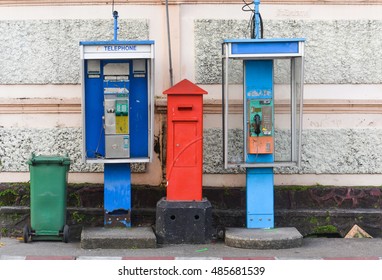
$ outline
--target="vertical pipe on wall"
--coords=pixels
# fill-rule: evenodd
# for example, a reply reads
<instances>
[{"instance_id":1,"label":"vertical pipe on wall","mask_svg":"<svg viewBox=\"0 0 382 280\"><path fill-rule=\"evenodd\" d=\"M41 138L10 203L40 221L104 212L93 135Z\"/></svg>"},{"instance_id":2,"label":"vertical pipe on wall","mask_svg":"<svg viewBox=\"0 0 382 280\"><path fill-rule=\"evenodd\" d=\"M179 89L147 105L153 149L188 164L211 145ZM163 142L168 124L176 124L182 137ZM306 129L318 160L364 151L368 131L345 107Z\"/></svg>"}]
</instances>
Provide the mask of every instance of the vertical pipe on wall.
<instances>
[{"instance_id":1,"label":"vertical pipe on wall","mask_svg":"<svg viewBox=\"0 0 382 280\"><path fill-rule=\"evenodd\" d=\"M170 85L173 86L173 76L172 59L171 43L170 34L170 30L169 15L168 4L168 0L166 0L165 4L166 6L166 17L167 27L168 43L169 61L169 67L170 81Z\"/></svg>"}]
</instances>

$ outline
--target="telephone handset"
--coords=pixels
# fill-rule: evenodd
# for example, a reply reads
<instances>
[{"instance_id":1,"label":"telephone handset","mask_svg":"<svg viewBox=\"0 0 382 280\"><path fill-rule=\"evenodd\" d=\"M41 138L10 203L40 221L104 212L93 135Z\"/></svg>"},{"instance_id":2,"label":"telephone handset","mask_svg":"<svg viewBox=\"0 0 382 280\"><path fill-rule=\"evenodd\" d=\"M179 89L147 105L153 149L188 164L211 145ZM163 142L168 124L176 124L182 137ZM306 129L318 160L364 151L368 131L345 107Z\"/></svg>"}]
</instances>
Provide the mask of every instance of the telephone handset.
<instances>
[{"instance_id":1,"label":"telephone handset","mask_svg":"<svg viewBox=\"0 0 382 280\"><path fill-rule=\"evenodd\" d=\"M254 131L257 136L259 136L259 135L261 132L260 125L261 127L261 119L259 114L256 114L254 117L254 126L255 130Z\"/></svg>"}]
</instances>

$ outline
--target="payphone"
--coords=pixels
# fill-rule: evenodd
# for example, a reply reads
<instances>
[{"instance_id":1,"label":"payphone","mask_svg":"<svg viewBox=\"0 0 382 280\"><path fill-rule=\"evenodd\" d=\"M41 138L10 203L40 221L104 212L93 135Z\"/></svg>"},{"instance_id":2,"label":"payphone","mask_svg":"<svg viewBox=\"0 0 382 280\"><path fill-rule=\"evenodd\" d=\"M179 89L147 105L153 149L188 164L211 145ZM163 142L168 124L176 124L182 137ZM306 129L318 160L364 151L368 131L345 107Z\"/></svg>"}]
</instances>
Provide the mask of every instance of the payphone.
<instances>
[{"instance_id":1,"label":"payphone","mask_svg":"<svg viewBox=\"0 0 382 280\"><path fill-rule=\"evenodd\" d=\"M109 63L104 66L103 74L104 73L103 85L104 93L104 119L105 141L105 158L130 158L129 123L129 63Z\"/></svg>"},{"instance_id":2,"label":"payphone","mask_svg":"<svg viewBox=\"0 0 382 280\"><path fill-rule=\"evenodd\" d=\"M153 96L152 73L153 62L145 57L153 57L153 41L119 41L111 42L100 42L106 44L96 48L97 52L93 55L91 45L99 42L81 42L83 57L84 78L83 105L83 117L84 123L83 136L84 145L83 161L91 163L117 163L150 162L152 157L153 125ZM126 45L121 50L127 50L116 53L107 49L108 44L139 44L127 49ZM147 51L148 53L142 53L136 58L138 52ZM99 59L85 59L88 57L96 57ZM119 57L117 60L109 58Z\"/></svg>"},{"instance_id":3,"label":"payphone","mask_svg":"<svg viewBox=\"0 0 382 280\"><path fill-rule=\"evenodd\" d=\"M83 136L83 161L87 163L95 163L104 164L104 203L105 225L131 227L131 172L130 163L147 163L152 161L153 150L154 94L153 76L154 70L154 41L149 40L141 41L118 41L116 35L118 14L114 11L115 27L114 41L90 41L80 42L80 52L81 58L83 92L82 96Z\"/></svg>"},{"instance_id":4,"label":"payphone","mask_svg":"<svg viewBox=\"0 0 382 280\"><path fill-rule=\"evenodd\" d=\"M271 78L259 77L268 74L273 74L267 72L273 72L273 64L271 60L265 60L260 62L263 70L259 71L258 63L256 64L252 61L245 61L246 77L249 79L256 76L259 82L260 78L263 85L259 84L256 86L250 85L250 80L246 83L245 102L246 106L247 128L247 133L248 137L247 142L247 154L273 154L274 148L274 138L273 117L274 107L272 82Z\"/></svg>"}]
</instances>

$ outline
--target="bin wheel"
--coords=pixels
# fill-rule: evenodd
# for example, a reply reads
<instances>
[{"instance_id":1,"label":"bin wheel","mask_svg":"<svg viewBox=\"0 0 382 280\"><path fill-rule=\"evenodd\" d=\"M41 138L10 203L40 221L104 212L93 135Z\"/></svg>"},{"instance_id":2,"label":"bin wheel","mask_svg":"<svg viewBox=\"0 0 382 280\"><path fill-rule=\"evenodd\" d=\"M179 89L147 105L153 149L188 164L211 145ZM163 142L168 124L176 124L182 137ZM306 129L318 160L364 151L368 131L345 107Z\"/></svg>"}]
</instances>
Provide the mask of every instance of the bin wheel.
<instances>
[{"instance_id":1,"label":"bin wheel","mask_svg":"<svg viewBox=\"0 0 382 280\"><path fill-rule=\"evenodd\" d=\"M70 235L69 226L67 225L65 225L63 229L63 242L68 243L69 239L69 233Z\"/></svg>"},{"instance_id":2,"label":"bin wheel","mask_svg":"<svg viewBox=\"0 0 382 280\"><path fill-rule=\"evenodd\" d=\"M31 234L29 226L26 223L23 229L23 237L24 243L28 243L29 238L30 236L30 232Z\"/></svg>"}]
</instances>

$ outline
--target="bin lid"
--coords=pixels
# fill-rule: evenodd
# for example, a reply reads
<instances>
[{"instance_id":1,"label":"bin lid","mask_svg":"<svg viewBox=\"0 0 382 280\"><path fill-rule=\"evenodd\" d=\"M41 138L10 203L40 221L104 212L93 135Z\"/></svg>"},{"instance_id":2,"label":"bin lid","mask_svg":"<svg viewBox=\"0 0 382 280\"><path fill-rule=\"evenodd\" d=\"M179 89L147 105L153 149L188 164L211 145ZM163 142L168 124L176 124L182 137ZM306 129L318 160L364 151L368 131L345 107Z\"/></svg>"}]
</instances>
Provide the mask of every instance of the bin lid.
<instances>
[{"instance_id":1,"label":"bin lid","mask_svg":"<svg viewBox=\"0 0 382 280\"><path fill-rule=\"evenodd\" d=\"M50 155L39 155L37 156L34 154L33 153L31 159L26 162L30 165L41 164L53 164L70 165L70 159L68 156Z\"/></svg>"}]
</instances>

